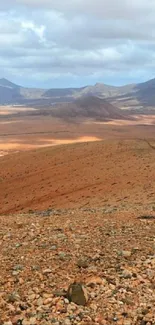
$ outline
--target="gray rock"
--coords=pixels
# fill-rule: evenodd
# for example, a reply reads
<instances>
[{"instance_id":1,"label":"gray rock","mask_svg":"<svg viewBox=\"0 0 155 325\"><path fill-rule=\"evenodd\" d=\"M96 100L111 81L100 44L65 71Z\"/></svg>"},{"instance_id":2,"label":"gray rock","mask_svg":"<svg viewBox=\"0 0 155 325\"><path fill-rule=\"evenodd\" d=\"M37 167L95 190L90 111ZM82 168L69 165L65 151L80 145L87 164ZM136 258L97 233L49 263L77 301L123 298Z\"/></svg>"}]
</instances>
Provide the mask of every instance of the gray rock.
<instances>
[{"instance_id":1,"label":"gray rock","mask_svg":"<svg viewBox=\"0 0 155 325\"><path fill-rule=\"evenodd\" d=\"M85 306L87 304L88 300L88 296L86 288L80 283L77 283L75 282L69 286L67 293L67 297L69 301L74 303L78 305L82 305Z\"/></svg>"},{"instance_id":2,"label":"gray rock","mask_svg":"<svg viewBox=\"0 0 155 325\"><path fill-rule=\"evenodd\" d=\"M19 295L15 292L12 293L7 296L7 302L12 303L13 303L19 300L20 299Z\"/></svg>"},{"instance_id":3,"label":"gray rock","mask_svg":"<svg viewBox=\"0 0 155 325\"><path fill-rule=\"evenodd\" d=\"M80 268L87 268L89 265L88 259L86 258L80 258L77 262L77 266Z\"/></svg>"},{"instance_id":4,"label":"gray rock","mask_svg":"<svg viewBox=\"0 0 155 325\"><path fill-rule=\"evenodd\" d=\"M15 265L13 268L14 271L21 271L25 268L21 265Z\"/></svg>"},{"instance_id":5,"label":"gray rock","mask_svg":"<svg viewBox=\"0 0 155 325\"><path fill-rule=\"evenodd\" d=\"M65 252L59 252L58 257L59 255L60 260L64 261L66 258L67 257Z\"/></svg>"}]
</instances>

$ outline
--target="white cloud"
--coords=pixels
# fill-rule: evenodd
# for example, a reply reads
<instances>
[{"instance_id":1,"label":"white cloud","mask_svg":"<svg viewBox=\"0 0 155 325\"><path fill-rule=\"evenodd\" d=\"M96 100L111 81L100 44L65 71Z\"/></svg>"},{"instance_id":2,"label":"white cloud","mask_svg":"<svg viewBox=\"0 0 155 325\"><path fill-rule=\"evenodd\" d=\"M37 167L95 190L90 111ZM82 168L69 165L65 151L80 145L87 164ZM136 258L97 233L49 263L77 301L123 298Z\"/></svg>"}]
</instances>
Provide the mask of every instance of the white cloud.
<instances>
[{"instance_id":1,"label":"white cloud","mask_svg":"<svg viewBox=\"0 0 155 325\"><path fill-rule=\"evenodd\" d=\"M155 67L155 60L154 53L155 47L154 43L155 33L155 0L150 0L71 0L5 0L5 3L0 3L0 75L3 67L3 76L22 76L21 70L24 71L25 78L33 74L34 79L51 78L68 76L73 79L81 75L81 80L89 76L90 80L94 80L94 76L105 76L118 77L118 73L123 76L123 80L127 79L128 71L132 74L134 79L136 74L149 76Z\"/></svg>"},{"instance_id":2,"label":"white cloud","mask_svg":"<svg viewBox=\"0 0 155 325\"><path fill-rule=\"evenodd\" d=\"M21 27L22 27L24 31L31 30L33 32L39 37L40 41L44 41L45 40L44 38L44 34L46 27L44 25L36 26L33 22L29 21L24 21L21 23Z\"/></svg>"}]
</instances>

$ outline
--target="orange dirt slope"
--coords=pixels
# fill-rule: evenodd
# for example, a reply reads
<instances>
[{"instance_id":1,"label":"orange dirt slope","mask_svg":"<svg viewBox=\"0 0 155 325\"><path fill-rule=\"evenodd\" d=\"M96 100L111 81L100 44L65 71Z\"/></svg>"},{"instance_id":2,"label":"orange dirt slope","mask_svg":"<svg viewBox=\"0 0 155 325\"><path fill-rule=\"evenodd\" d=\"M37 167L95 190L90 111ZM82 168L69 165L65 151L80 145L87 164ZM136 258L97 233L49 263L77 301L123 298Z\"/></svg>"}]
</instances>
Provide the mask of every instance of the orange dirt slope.
<instances>
[{"instance_id":1,"label":"orange dirt slope","mask_svg":"<svg viewBox=\"0 0 155 325\"><path fill-rule=\"evenodd\" d=\"M74 144L34 150L26 152L12 154L0 158L0 214L21 211L29 211L29 209L38 210L52 208L62 208L99 207L111 205L116 207L121 204L129 206L135 204L140 206L142 202L148 204L153 204L155 201L154 195L155 191L155 150L149 146L147 142L139 140L128 140L112 141L106 141Z\"/></svg>"}]
</instances>

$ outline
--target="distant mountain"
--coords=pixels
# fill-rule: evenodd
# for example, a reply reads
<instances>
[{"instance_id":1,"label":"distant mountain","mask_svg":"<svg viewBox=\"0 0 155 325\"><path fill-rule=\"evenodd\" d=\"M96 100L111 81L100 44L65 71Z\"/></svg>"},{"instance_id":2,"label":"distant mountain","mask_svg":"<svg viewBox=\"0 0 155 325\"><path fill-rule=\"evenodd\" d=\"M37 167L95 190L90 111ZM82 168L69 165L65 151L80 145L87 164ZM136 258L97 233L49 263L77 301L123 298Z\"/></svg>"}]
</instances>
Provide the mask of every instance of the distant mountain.
<instances>
[{"instance_id":1,"label":"distant mountain","mask_svg":"<svg viewBox=\"0 0 155 325\"><path fill-rule=\"evenodd\" d=\"M0 80L0 104L5 104L6 102L13 103L15 101L20 99L21 97L19 90L19 86L11 82L4 78L3 78L1 79Z\"/></svg>"},{"instance_id":2,"label":"distant mountain","mask_svg":"<svg viewBox=\"0 0 155 325\"><path fill-rule=\"evenodd\" d=\"M1 78L0 81L0 87L5 87L13 89L17 89L21 87L17 85L4 78Z\"/></svg>"},{"instance_id":3,"label":"distant mountain","mask_svg":"<svg viewBox=\"0 0 155 325\"><path fill-rule=\"evenodd\" d=\"M119 108L124 109L142 110L148 108L155 108L155 79L150 80L146 82L138 84L132 84L118 87L116 86L112 86L100 83L97 83L93 86L87 86L79 88L52 89L44 90L46 89L29 88L25 88L15 84L4 78L0 79L0 105L17 104L40 107L49 107L54 104L59 103L68 103L72 102L75 106L75 100L77 100L84 96L94 96L105 100L110 103L114 106ZM89 103L90 107L91 105L90 101Z\"/></svg>"},{"instance_id":4,"label":"distant mountain","mask_svg":"<svg viewBox=\"0 0 155 325\"><path fill-rule=\"evenodd\" d=\"M54 109L52 111L51 109L51 114L55 117L67 119L73 119L75 120L79 118L92 118L98 120L104 120L119 119L123 119L127 118L126 114L123 113L120 108L115 107L109 103L104 99L101 99L97 97L90 95L87 96L83 96L80 98L70 103L63 103L55 105Z\"/></svg>"},{"instance_id":5,"label":"distant mountain","mask_svg":"<svg viewBox=\"0 0 155 325\"><path fill-rule=\"evenodd\" d=\"M142 90L147 89L155 89L155 78L153 79L152 79L148 81L141 83L140 83L136 86L140 89L144 89Z\"/></svg>"},{"instance_id":6,"label":"distant mountain","mask_svg":"<svg viewBox=\"0 0 155 325\"><path fill-rule=\"evenodd\" d=\"M87 88L85 87L81 88L72 88L56 89L51 89L47 90L44 94L44 97L52 98L52 97L56 98L57 97L64 97L64 96L68 97L76 95L76 93L80 92L81 93L83 89Z\"/></svg>"},{"instance_id":7,"label":"distant mountain","mask_svg":"<svg viewBox=\"0 0 155 325\"><path fill-rule=\"evenodd\" d=\"M45 92L44 95L45 96L49 98L55 98L55 99L59 97L73 98L73 100L76 98L78 98L84 95L101 96L105 98L109 98L115 96L119 94L120 95L125 94L129 92L133 89L135 85L129 85L120 87L112 86L100 83L97 83L93 86L87 86L80 88L76 88L56 89L51 89Z\"/></svg>"},{"instance_id":8,"label":"distant mountain","mask_svg":"<svg viewBox=\"0 0 155 325\"><path fill-rule=\"evenodd\" d=\"M28 104L36 100L36 99L40 99L43 94L46 91L41 89L25 88L15 84L4 78L1 78L0 81L0 103L1 105L14 104Z\"/></svg>"},{"instance_id":9,"label":"distant mountain","mask_svg":"<svg viewBox=\"0 0 155 325\"><path fill-rule=\"evenodd\" d=\"M140 102L144 104L142 105L149 106L154 106L155 108L155 79L153 79L148 81L137 85L136 87L137 91L136 95L139 101Z\"/></svg>"},{"instance_id":10,"label":"distant mountain","mask_svg":"<svg viewBox=\"0 0 155 325\"><path fill-rule=\"evenodd\" d=\"M155 109L155 79L153 79L146 82L138 84L121 87L120 91L116 94L113 93L111 97L109 97L110 102L112 103L118 107L125 109L125 108L133 110L141 113L149 111L149 109Z\"/></svg>"}]
</instances>

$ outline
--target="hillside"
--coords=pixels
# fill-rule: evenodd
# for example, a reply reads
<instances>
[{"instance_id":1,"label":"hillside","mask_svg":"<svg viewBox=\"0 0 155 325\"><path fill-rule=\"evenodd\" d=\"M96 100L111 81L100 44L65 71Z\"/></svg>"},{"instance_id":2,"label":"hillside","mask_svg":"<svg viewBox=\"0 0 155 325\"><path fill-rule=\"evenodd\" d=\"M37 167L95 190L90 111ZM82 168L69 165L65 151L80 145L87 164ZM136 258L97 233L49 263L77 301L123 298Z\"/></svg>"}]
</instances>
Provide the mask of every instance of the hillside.
<instances>
[{"instance_id":1,"label":"hillside","mask_svg":"<svg viewBox=\"0 0 155 325\"><path fill-rule=\"evenodd\" d=\"M106 100L93 96L89 95L91 96L83 96L78 99L77 99L70 103L64 103L55 105L51 111L51 115L55 117L63 118L64 119L73 119L75 120L79 118L87 118L87 119L91 118L97 120L104 121L102 120L119 119L126 119L127 117L128 116L119 109L106 101Z\"/></svg>"},{"instance_id":2,"label":"hillside","mask_svg":"<svg viewBox=\"0 0 155 325\"><path fill-rule=\"evenodd\" d=\"M15 84L4 78L1 78L0 81L0 103L1 105L12 104L27 104L32 100L33 102L33 100L41 98L41 97L44 92L45 91L41 89L25 88Z\"/></svg>"},{"instance_id":3,"label":"hillside","mask_svg":"<svg viewBox=\"0 0 155 325\"><path fill-rule=\"evenodd\" d=\"M142 201L150 205L154 198L155 185L154 164L155 152L145 141L109 141L68 145L51 148L46 148L38 150L1 157L0 162L0 184L1 188L0 195L0 207L1 213L12 212L33 209L63 208L80 207L86 206L90 207L105 206L112 205L117 206L121 204L129 206L134 204L138 207Z\"/></svg>"},{"instance_id":4,"label":"hillside","mask_svg":"<svg viewBox=\"0 0 155 325\"><path fill-rule=\"evenodd\" d=\"M155 79L153 79L146 82L140 84L136 86L137 92L137 96L140 102L142 102L146 105L144 106L154 106L155 104Z\"/></svg>"},{"instance_id":5,"label":"hillside","mask_svg":"<svg viewBox=\"0 0 155 325\"><path fill-rule=\"evenodd\" d=\"M107 325L111 324L132 325L154 324L155 307L154 300L154 275L155 259L154 255L155 213L155 203L154 199L155 183L154 163L155 159L155 142L150 140L146 141L140 140L112 140L93 143L74 144L52 148L47 148L9 155L0 158L0 239L1 247L0 254L1 266L0 321L1 325L42 325L46 324L73 325Z\"/></svg>"},{"instance_id":6,"label":"hillside","mask_svg":"<svg viewBox=\"0 0 155 325\"><path fill-rule=\"evenodd\" d=\"M6 86L4 86L0 85L0 103L3 104L12 103L12 104L16 102L20 102L22 99L22 97L18 88L13 88Z\"/></svg>"}]
</instances>

